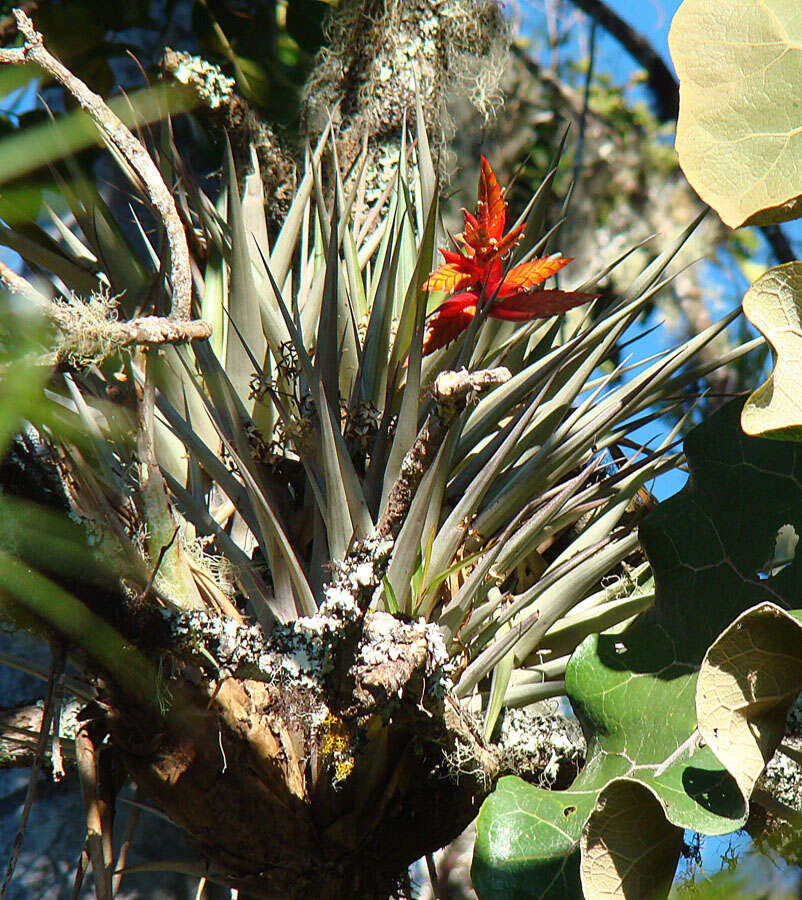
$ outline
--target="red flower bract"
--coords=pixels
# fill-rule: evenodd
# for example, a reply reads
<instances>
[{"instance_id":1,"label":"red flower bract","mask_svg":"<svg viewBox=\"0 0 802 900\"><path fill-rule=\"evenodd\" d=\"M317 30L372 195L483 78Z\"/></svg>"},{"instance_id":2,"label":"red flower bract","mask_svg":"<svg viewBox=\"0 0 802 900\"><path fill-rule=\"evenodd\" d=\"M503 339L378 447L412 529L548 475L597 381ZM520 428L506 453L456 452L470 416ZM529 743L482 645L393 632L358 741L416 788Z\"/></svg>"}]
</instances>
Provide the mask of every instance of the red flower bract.
<instances>
[{"instance_id":1,"label":"red flower bract","mask_svg":"<svg viewBox=\"0 0 802 900\"><path fill-rule=\"evenodd\" d=\"M594 299L596 294L534 288L572 260L559 256L535 259L513 267L503 274L502 258L522 239L524 224L517 226L505 235L506 204L496 178L487 160L482 155L481 159L476 216L463 209L464 231L453 239L458 250L441 250L445 263L431 273L422 288L431 291L447 291L453 295L439 306L427 319L422 352L428 354L448 344L469 326L478 308L481 297L492 298L487 314L494 318L507 321L525 321L552 316Z\"/></svg>"}]
</instances>

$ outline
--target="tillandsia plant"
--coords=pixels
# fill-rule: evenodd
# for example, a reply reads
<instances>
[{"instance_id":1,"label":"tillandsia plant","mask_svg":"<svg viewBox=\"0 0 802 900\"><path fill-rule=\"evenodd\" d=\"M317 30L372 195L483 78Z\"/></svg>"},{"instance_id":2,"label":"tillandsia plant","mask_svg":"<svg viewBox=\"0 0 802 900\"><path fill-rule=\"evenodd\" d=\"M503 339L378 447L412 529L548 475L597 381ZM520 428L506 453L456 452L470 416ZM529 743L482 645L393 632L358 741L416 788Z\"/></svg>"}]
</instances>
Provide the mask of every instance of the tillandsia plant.
<instances>
[{"instance_id":1,"label":"tillandsia plant","mask_svg":"<svg viewBox=\"0 0 802 900\"><path fill-rule=\"evenodd\" d=\"M51 405L18 411L37 427L56 505L73 521L4 495L2 593L6 612L53 642L52 683L66 653L78 672L69 684L88 705L74 744L86 797L89 851L99 898L112 896L111 811L118 784L98 759L111 752L150 803L184 829L198 851L197 874L259 897L387 897L413 861L452 839L471 821L500 771L516 771L516 756L494 743L504 711L564 694L567 659L587 636L627 621L653 603L652 578L635 533L643 485L681 462L674 429L653 449L632 440L633 431L658 419L684 389L727 358L695 364L693 356L733 320L731 315L656 359L608 363L665 281L664 272L694 223L618 298L602 307L593 298L614 260L575 292L540 287L569 261L544 250L560 227L542 233L544 191L538 192L505 237L506 201L487 161L481 160L478 206L439 269L433 255L442 230L435 174L420 113L415 147L402 144L394 184L372 207L364 204L365 161L342 172L330 129L312 151L281 229L270 247L258 165L240 178L227 152L220 194L212 200L182 164L165 123L155 161L101 100L55 61L25 15L17 14L25 45L0 53L3 63L37 62L71 91L92 116L154 216L156 237L139 227L147 254L140 258L101 197L70 158L58 167L63 215L47 208L58 240L34 226L24 241L5 231L0 236L51 282L47 289L3 268L7 288L39 305L55 325L58 367L40 372Z\"/></svg>"}]
</instances>

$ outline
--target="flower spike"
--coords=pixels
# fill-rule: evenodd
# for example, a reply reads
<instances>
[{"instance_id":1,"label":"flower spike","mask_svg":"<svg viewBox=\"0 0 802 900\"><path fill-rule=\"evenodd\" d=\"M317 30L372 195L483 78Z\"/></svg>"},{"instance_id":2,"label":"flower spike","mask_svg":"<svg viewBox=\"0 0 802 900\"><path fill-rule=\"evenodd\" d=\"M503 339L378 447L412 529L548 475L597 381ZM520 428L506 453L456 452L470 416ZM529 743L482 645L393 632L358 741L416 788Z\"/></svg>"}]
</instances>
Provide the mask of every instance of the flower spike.
<instances>
[{"instance_id":1,"label":"flower spike","mask_svg":"<svg viewBox=\"0 0 802 900\"><path fill-rule=\"evenodd\" d=\"M503 275L502 258L522 239L525 225L518 226L505 235L506 203L489 162L482 155L481 159L476 216L464 209L464 231L452 239L457 250L441 250L445 263L431 273L422 288L429 291L443 291L453 294L432 313L427 322L422 351L425 355L443 347L465 330L475 315L482 294L493 297L487 315L500 320L519 322L556 315L593 299L599 295L556 290L534 290L572 260L558 255L531 260L513 267Z\"/></svg>"}]
</instances>

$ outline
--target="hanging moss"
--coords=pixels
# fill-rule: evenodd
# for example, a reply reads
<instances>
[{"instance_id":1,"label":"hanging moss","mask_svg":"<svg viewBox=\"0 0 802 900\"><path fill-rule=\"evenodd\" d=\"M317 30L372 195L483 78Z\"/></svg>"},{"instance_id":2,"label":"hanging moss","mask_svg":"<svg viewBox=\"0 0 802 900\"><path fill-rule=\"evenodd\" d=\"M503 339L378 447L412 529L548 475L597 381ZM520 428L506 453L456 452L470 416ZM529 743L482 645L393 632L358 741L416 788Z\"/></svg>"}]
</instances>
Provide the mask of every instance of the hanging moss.
<instances>
[{"instance_id":1,"label":"hanging moss","mask_svg":"<svg viewBox=\"0 0 802 900\"><path fill-rule=\"evenodd\" d=\"M366 136L374 154L368 171L380 185L382 161L394 145L396 154L403 121L415 121L416 82L441 179L448 175L446 144L454 129L447 107L449 98L466 95L485 118L491 117L503 99L500 87L509 41L509 28L498 0L447 0L435 6L422 0L344 0L333 13L327 25L327 46L319 52L314 69L304 89L301 109L305 125L311 136L321 133L331 115L339 129L339 143L347 163L356 157Z\"/></svg>"}]
</instances>

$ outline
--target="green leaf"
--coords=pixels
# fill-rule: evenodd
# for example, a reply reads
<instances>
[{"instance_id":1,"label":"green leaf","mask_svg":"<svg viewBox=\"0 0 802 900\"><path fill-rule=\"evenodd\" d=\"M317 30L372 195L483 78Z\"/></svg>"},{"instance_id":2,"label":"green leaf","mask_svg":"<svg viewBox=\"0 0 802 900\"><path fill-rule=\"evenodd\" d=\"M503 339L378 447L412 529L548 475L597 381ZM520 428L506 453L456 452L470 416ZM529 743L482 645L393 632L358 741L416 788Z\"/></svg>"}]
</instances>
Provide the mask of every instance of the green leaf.
<instances>
[{"instance_id":1,"label":"green leaf","mask_svg":"<svg viewBox=\"0 0 802 900\"><path fill-rule=\"evenodd\" d=\"M201 301L201 318L212 326L212 334L209 340L212 351L225 368L226 362L225 352L227 343L228 318L226 314L229 293L228 272L223 255L211 240L204 275L204 289ZM225 203L225 192L221 192L221 197Z\"/></svg>"},{"instance_id":2,"label":"green leaf","mask_svg":"<svg viewBox=\"0 0 802 900\"><path fill-rule=\"evenodd\" d=\"M52 250L48 244L33 239L0 224L0 244L18 253L27 262L59 277L69 289L79 294L87 296L98 290L101 286L98 277L81 264L80 260L69 258L65 250L60 252Z\"/></svg>"},{"instance_id":3,"label":"green leaf","mask_svg":"<svg viewBox=\"0 0 802 900\"><path fill-rule=\"evenodd\" d=\"M521 808L522 782L517 777L507 776L499 780L494 791L482 806L477 822L477 836L471 873L474 888L480 900L530 900L549 897L557 900L583 900L576 857L578 841L565 827L589 816L594 798L592 794L566 798L559 792L541 791L541 804L536 808L529 804ZM532 833L536 828L538 836L537 851L533 848Z\"/></svg>"},{"instance_id":4,"label":"green leaf","mask_svg":"<svg viewBox=\"0 0 802 900\"><path fill-rule=\"evenodd\" d=\"M423 209L429 209L438 191L436 174L429 144L424 113L421 100L419 85L416 79L415 86L416 126L418 164L421 186L421 201Z\"/></svg>"},{"instance_id":5,"label":"green leaf","mask_svg":"<svg viewBox=\"0 0 802 900\"><path fill-rule=\"evenodd\" d=\"M478 876L477 889L481 898L563 896L549 884L570 885L580 861L575 849L583 842L581 876L586 897L624 897L623 889L601 891L599 884L610 886L613 870L621 880L647 874L659 842L667 858L676 863L674 828L687 828L707 834L722 834L739 828L746 819L748 799L709 745L699 749L693 739L697 726L697 678L709 645L746 609L768 601L795 605L802 594L802 564L776 560L778 530L789 526L802 535L802 486L794 476L802 461L802 448L794 442L770 441L745 436L739 426L741 401L726 405L688 435L684 445L692 476L683 490L659 506L642 523L639 534L655 574L656 605L622 630L588 637L572 656L566 671L566 691L589 739L588 762L569 791L553 793L510 778L502 782L504 798L488 800L480 816L474 870ZM628 814L620 802L622 781L639 783L655 800L646 802L640 828L630 828L623 846L606 822ZM631 888L626 897L648 896Z\"/></svg>"},{"instance_id":6,"label":"green leaf","mask_svg":"<svg viewBox=\"0 0 802 900\"><path fill-rule=\"evenodd\" d=\"M680 105L676 143L680 165L693 188L730 227L781 222L798 217L802 211L798 171L802 140L799 122L798 86L802 83L802 21L797 0L764 0L750 4L741 0L685 0L675 15L669 35L669 48L680 81Z\"/></svg>"},{"instance_id":7,"label":"green leaf","mask_svg":"<svg viewBox=\"0 0 802 900\"><path fill-rule=\"evenodd\" d=\"M0 549L0 594L10 597L31 614L53 628L69 642L84 651L114 678L116 684L131 698L140 703L156 705L158 693L157 675L149 660L135 647L105 621L72 595L4 550Z\"/></svg>"},{"instance_id":8,"label":"green leaf","mask_svg":"<svg viewBox=\"0 0 802 900\"><path fill-rule=\"evenodd\" d=\"M340 262L338 239L338 212L336 201L332 206L331 220L328 224L328 245L326 249L326 265L323 292L315 348L315 361L330 408L339 412L340 403L339 384L340 335L341 327L337 298Z\"/></svg>"},{"instance_id":9,"label":"green leaf","mask_svg":"<svg viewBox=\"0 0 802 900\"><path fill-rule=\"evenodd\" d=\"M401 241L398 237L397 215L393 217L386 233L388 244L378 256L382 261L375 292L372 287L371 310L364 343L363 358L357 378L357 385L360 391L362 400L373 403L377 408L381 408L385 394L393 313L393 296L394 286L398 280L398 268Z\"/></svg>"},{"instance_id":10,"label":"green leaf","mask_svg":"<svg viewBox=\"0 0 802 900\"><path fill-rule=\"evenodd\" d=\"M313 615L317 607L301 565L287 536L274 502L268 494L268 487L262 483L259 467L251 457L244 432L247 417L233 386L206 345L198 344L193 348L196 358L204 369L205 383L213 398L209 400L193 376L186 360L179 356L186 368L186 372L199 394L225 448L236 464L250 500L257 528L254 532L268 558L274 549L286 568L295 598L280 595L277 588L273 612L280 621L288 621L300 614ZM274 581L279 581L273 570Z\"/></svg>"},{"instance_id":11,"label":"green leaf","mask_svg":"<svg viewBox=\"0 0 802 900\"><path fill-rule=\"evenodd\" d=\"M326 479L328 517L337 516L338 546L344 545L346 550L352 534L360 538L369 534L373 524L359 479L341 433L339 424L329 406L319 372L312 364L303 345L301 337L285 305L277 284L268 266L267 273L275 298L296 351L305 378L310 387L316 406L321 430L323 459ZM333 559L339 557L332 550Z\"/></svg>"},{"instance_id":12,"label":"green leaf","mask_svg":"<svg viewBox=\"0 0 802 900\"><path fill-rule=\"evenodd\" d=\"M766 338L772 346L775 364L768 378L749 397L742 413L741 424L746 434L785 439L802 440L802 397L800 393L800 378L802 374L802 262L793 262L769 270L752 284L743 299L744 314Z\"/></svg>"},{"instance_id":13,"label":"green leaf","mask_svg":"<svg viewBox=\"0 0 802 900\"><path fill-rule=\"evenodd\" d=\"M219 548L234 565L234 576L250 602L252 608L265 634L269 634L276 619L272 609L273 596L251 564L251 560L204 508L193 499L192 495L167 473L163 475L177 504L185 516L195 527L200 535L214 535Z\"/></svg>"},{"instance_id":14,"label":"green leaf","mask_svg":"<svg viewBox=\"0 0 802 900\"><path fill-rule=\"evenodd\" d=\"M281 287L290 269L292 258L296 248L298 236L303 222L304 212L308 205L313 186L313 166L320 160L329 137L330 122L325 128L318 141L312 158L296 191L289 210L285 218L271 254L268 267L277 284Z\"/></svg>"},{"instance_id":15,"label":"green leaf","mask_svg":"<svg viewBox=\"0 0 802 900\"><path fill-rule=\"evenodd\" d=\"M50 163L94 145L100 145L103 139L89 115L81 109L60 116L55 125L50 121L34 127L29 127L3 139L4 152L0 161L0 184L5 184ZM187 91L167 87L156 87L112 98L108 103L109 108L130 128L162 119L166 108L175 113L187 112L194 103ZM30 77L32 69L26 66L25 70Z\"/></svg>"},{"instance_id":16,"label":"green leaf","mask_svg":"<svg viewBox=\"0 0 802 900\"><path fill-rule=\"evenodd\" d=\"M225 355L227 375L242 403L246 405L249 415L253 414L255 400L249 398L251 379L255 374L250 355L259 360L264 359L267 344L263 328L251 259L251 253L243 213L243 202L240 197L230 143L226 142L225 165L228 183L228 219L231 229L230 286L228 314L237 331L229 328Z\"/></svg>"},{"instance_id":17,"label":"green leaf","mask_svg":"<svg viewBox=\"0 0 802 900\"><path fill-rule=\"evenodd\" d=\"M408 350L406 378L395 433L385 469L380 509L384 510L391 490L400 474L402 461L413 444L417 433L420 398L423 331L426 312L426 292L421 288L431 270L434 250L434 237L437 212L437 201L434 195L427 216L415 271L407 293L402 321L409 317L413 323L412 339ZM399 336L402 329L399 324Z\"/></svg>"},{"instance_id":18,"label":"green leaf","mask_svg":"<svg viewBox=\"0 0 802 900\"><path fill-rule=\"evenodd\" d=\"M394 615L399 613L399 608L396 596L392 586L385 575L382 580L385 604L387 611Z\"/></svg>"}]
</instances>

